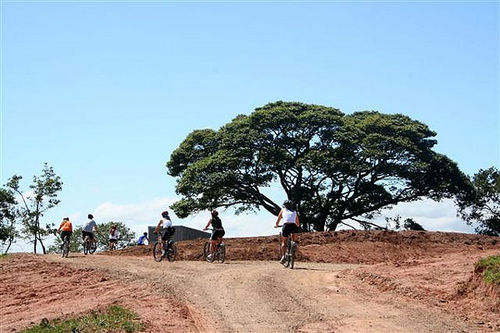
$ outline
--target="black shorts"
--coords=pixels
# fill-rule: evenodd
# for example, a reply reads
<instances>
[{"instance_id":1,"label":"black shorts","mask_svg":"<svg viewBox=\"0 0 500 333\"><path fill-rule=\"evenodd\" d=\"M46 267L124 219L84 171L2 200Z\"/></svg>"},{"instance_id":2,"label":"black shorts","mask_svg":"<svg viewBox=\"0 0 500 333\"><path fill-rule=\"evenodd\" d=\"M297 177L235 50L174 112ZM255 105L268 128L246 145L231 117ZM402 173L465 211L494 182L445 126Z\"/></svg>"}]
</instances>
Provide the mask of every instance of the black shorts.
<instances>
[{"instance_id":1,"label":"black shorts","mask_svg":"<svg viewBox=\"0 0 500 333\"><path fill-rule=\"evenodd\" d=\"M217 240L221 238L225 235L225 231L222 229L217 229L213 231L211 236L210 239L211 240Z\"/></svg>"},{"instance_id":2,"label":"black shorts","mask_svg":"<svg viewBox=\"0 0 500 333\"><path fill-rule=\"evenodd\" d=\"M118 240L116 239L109 239L109 242L112 243L117 243Z\"/></svg>"},{"instance_id":3,"label":"black shorts","mask_svg":"<svg viewBox=\"0 0 500 333\"><path fill-rule=\"evenodd\" d=\"M61 234L60 235L63 242L64 242L66 237L68 237L68 239L70 239L72 234L72 231L61 231Z\"/></svg>"},{"instance_id":4,"label":"black shorts","mask_svg":"<svg viewBox=\"0 0 500 333\"><path fill-rule=\"evenodd\" d=\"M87 236L92 240L94 240L94 234L91 232L82 231L82 239L85 239L86 235Z\"/></svg>"},{"instance_id":5,"label":"black shorts","mask_svg":"<svg viewBox=\"0 0 500 333\"><path fill-rule=\"evenodd\" d=\"M294 223L284 223L282 229L282 237L287 237L291 234L297 233L301 231L299 230L298 226Z\"/></svg>"}]
</instances>

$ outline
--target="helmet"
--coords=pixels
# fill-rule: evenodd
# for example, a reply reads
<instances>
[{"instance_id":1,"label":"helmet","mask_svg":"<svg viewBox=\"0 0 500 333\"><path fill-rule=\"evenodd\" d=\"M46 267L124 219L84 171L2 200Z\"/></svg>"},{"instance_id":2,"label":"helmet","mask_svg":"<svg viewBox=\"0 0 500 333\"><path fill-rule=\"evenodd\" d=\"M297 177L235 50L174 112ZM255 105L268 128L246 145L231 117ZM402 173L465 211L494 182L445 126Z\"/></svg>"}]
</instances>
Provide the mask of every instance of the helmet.
<instances>
[{"instance_id":1,"label":"helmet","mask_svg":"<svg viewBox=\"0 0 500 333\"><path fill-rule=\"evenodd\" d=\"M168 218L169 216L169 215L168 211L163 211L161 214L162 217L164 218Z\"/></svg>"},{"instance_id":2,"label":"helmet","mask_svg":"<svg viewBox=\"0 0 500 333\"><path fill-rule=\"evenodd\" d=\"M212 210L211 213L212 217L217 217L218 216L218 212L216 210Z\"/></svg>"},{"instance_id":3,"label":"helmet","mask_svg":"<svg viewBox=\"0 0 500 333\"><path fill-rule=\"evenodd\" d=\"M294 210L294 204L293 202L289 200L285 200L283 204L283 208L284 207L289 210Z\"/></svg>"},{"instance_id":4,"label":"helmet","mask_svg":"<svg viewBox=\"0 0 500 333\"><path fill-rule=\"evenodd\" d=\"M95 218L94 217L92 214L88 214L88 218L91 219Z\"/></svg>"}]
</instances>

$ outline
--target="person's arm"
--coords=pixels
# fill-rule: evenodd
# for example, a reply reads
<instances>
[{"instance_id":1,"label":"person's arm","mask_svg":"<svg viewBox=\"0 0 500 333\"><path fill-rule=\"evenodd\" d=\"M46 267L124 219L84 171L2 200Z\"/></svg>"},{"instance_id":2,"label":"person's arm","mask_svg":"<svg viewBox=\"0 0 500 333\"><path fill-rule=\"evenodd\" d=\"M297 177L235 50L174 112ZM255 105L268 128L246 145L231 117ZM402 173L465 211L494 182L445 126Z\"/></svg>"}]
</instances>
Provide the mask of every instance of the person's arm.
<instances>
[{"instance_id":1,"label":"person's arm","mask_svg":"<svg viewBox=\"0 0 500 333\"><path fill-rule=\"evenodd\" d=\"M297 227L300 227L299 217L296 211L295 220L295 224L296 222Z\"/></svg>"},{"instance_id":2,"label":"person's arm","mask_svg":"<svg viewBox=\"0 0 500 333\"><path fill-rule=\"evenodd\" d=\"M282 218L282 210L281 210L277 218L277 220L275 226L276 228L279 227L279 223Z\"/></svg>"},{"instance_id":3,"label":"person's arm","mask_svg":"<svg viewBox=\"0 0 500 333\"><path fill-rule=\"evenodd\" d=\"M65 222L64 220L60 225L57 231L58 233L60 231L63 226Z\"/></svg>"},{"instance_id":4,"label":"person's arm","mask_svg":"<svg viewBox=\"0 0 500 333\"><path fill-rule=\"evenodd\" d=\"M157 225L154 231L155 234L158 233L160 226L162 222L162 220L160 220Z\"/></svg>"},{"instance_id":5,"label":"person's arm","mask_svg":"<svg viewBox=\"0 0 500 333\"><path fill-rule=\"evenodd\" d=\"M207 224L203 230L207 230L210 225L211 225L212 219L210 219Z\"/></svg>"}]
</instances>

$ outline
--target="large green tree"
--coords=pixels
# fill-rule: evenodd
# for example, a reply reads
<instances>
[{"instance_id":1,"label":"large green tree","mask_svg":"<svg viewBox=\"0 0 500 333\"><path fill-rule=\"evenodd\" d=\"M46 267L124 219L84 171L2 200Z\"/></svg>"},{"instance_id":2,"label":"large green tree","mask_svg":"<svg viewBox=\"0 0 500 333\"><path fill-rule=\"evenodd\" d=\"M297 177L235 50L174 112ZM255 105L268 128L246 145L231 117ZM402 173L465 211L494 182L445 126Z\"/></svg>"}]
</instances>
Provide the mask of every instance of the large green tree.
<instances>
[{"instance_id":1,"label":"large green tree","mask_svg":"<svg viewBox=\"0 0 500 333\"><path fill-rule=\"evenodd\" d=\"M168 173L177 178L176 192L183 197L171 207L180 218L205 209L236 206L238 212L263 208L277 216L281 206L262 190L274 184L281 186L287 198L296 203L303 230L335 230L344 220L352 219L366 224L382 208L427 197L437 200L452 196L468 188L467 178L449 158L432 150L436 142L435 133L422 123L400 114L389 115L373 111L358 112L350 115L345 115L337 109L325 106L280 101L258 108L249 115L240 115L217 131L208 129L192 131L172 154L167 164Z\"/></svg>"},{"instance_id":2,"label":"large green tree","mask_svg":"<svg viewBox=\"0 0 500 333\"><path fill-rule=\"evenodd\" d=\"M496 236L500 236L500 171L494 167L483 170L479 170L472 178L472 183L474 187L473 191L464 195L459 196L457 200L458 207L458 211L462 218L470 225L475 222L479 224L475 231L479 233Z\"/></svg>"},{"instance_id":3,"label":"large green tree","mask_svg":"<svg viewBox=\"0 0 500 333\"><path fill-rule=\"evenodd\" d=\"M60 200L57 199L58 192L62 190L62 182L59 176L56 175L52 167L45 163L40 176L34 176L32 184L29 187L30 191L23 191L20 186L21 176L15 175L10 178L6 185L6 187L17 194L21 199L22 203L18 209L18 214L22 224L22 236L32 242L34 253L37 253L38 244L40 245L44 254L47 252L43 241L45 237L53 233L54 227L54 223L42 223L42 218L45 212L59 204Z\"/></svg>"}]
</instances>

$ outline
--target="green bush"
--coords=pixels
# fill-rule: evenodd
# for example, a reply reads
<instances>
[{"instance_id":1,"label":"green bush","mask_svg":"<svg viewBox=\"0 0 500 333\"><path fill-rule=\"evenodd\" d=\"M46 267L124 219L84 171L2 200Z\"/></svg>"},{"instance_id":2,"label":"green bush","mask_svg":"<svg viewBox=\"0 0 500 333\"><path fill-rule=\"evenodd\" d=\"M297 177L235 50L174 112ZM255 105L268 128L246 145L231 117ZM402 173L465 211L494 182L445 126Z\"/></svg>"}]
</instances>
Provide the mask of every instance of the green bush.
<instances>
[{"instance_id":1,"label":"green bush","mask_svg":"<svg viewBox=\"0 0 500 333\"><path fill-rule=\"evenodd\" d=\"M476 272L478 271L483 272L484 279L487 283L496 284L500 286L500 255L495 255L480 260L476 265Z\"/></svg>"},{"instance_id":2,"label":"green bush","mask_svg":"<svg viewBox=\"0 0 500 333\"><path fill-rule=\"evenodd\" d=\"M63 320L57 319L50 321L44 318L39 325L22 331L28 333L56 333L77 332L81 333L86 332L108 332L123 331L129 333L143 330L143 326L139 321L138 315L131 311L119 306L111 306L103 311L94 311L87 315L73 319Z\"/></svg>"}]
</instances>

